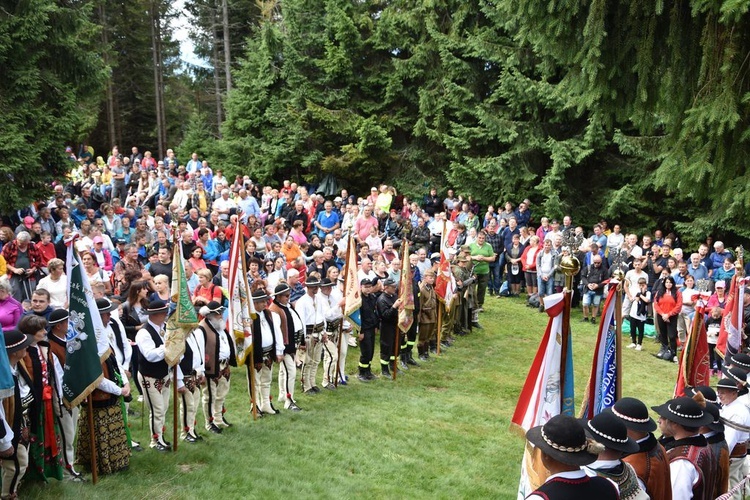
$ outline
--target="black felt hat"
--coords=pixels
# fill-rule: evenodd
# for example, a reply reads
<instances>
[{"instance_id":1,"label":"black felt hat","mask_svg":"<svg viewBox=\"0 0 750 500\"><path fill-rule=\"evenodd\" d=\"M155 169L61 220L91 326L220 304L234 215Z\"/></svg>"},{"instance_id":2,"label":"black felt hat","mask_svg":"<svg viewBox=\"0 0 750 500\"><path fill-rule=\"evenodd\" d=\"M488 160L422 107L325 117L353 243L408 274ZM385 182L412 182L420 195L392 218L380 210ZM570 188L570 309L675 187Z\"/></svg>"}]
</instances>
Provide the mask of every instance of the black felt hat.
<instances>
[{"instance_id":1,"label":"black felt hat","mask_svg":"<svg viewBox=\"0 0 750 500\"><path fill-rule=\"evenodd\" d=\"M586 434L591 438L603 445L607 448L630 454L639 450L639 444L632 438L628 437L626 424L610 410L612 409L606 409L590 420L582 420Z\"/></svg>"},{"instance_id":2,"label":"black felt hat","mask_svg":"<svg viewBox=\"0 0 750 500\"><path fill-rule=\"evenodd\" d=\"M691 387L689 386L685 388L685 395L691 397L695 396L696 393L701 393L707 402L716 405L720 404L715 390L711 387L707 386L699 386Z\"/></svg>"},{"instance_id":3,"label":"black felt hat","mask_svg":"<svg viewBox=\"0 0 750 500\"><path fill-rule=\"evenodd\" d=\"M711 423L704 425L715 432L724 432L725 428L724 424L720 418L720 411L718 406L711 403L707 403L705 411L712 416L713 420Z\"/></svg>"},{"instance_id":4,"label":"black felt hat","mask_svg":"<svg viewBox=\"0 0 750 500\"><path fill-rule=\"evenodd\" d=\"M168 306L166 302L159 299L154 300L150 301L145 311L146 315L151 315L163 313L168 313Z\"/></svg>"},{"instance_id":5,"label":"black felt hat","mask_svg":"<svg viewBox=\"0 0 750 500\"><path fill-rule=\"evenodd\" d=\"M586 434L579 421L572 417L564 415L555 415L544 425L531 428L526 434L526 438L543 452L559 462L569 465L587 465L597 460L597 454L590 452L591 442L586 438Z\"/></svg>"},{"instance_id":6,"label":"black felt hat","mask_svg":"<svg viewBox=\"0 0 750 500\"><path fill-rule=\"evenodd\" d=\"M730 368L722 367L722 372L725 376L727 378L734 380L738 384L743 387L747 385L747 373L748 372L737 366L733 366Z\"/></svg>"},{"instance_id":7,"label":"black felt hat","mask_svg":"<svg viewBox=\"0 0 750 500\"><path fill-rule=\"evenodd\" d=\"M117 307L108 299L103 297L103 298L96 299L97 310L101 313L105 313L110 312Z\"/></svg>"},{"instance_id":8,"label":"black felt hat","mask_svg":"<svg viewBox=\"0 0 750 500\"><path fill-rule=\"evenodd\" d=\"M647 406L641 401L635 398L629 397L624 397L617 401L611 408L613 414L623 422L628 429L641 432L654 432L657 428L657 424L649 415Z\"/></svg>"},{"instance_id":9,"label":"black felt hat","mask_svg":"<svg viewBox=\"0 0 750 500\"><path fill-rule=\"evenodd\" d=\"M746 371L750 371L750 355L743 353L736 353L730 357L729 361L732 365L740 368Z\"/></svg>"},{"instance_id":10,"label":"black felt hat","mask_svg":"<svg viewBox=\"0 0 750 500\"><path fill-rule=\"evenodd\" d=\"M33 337L27 335L16 329L4 332L5 344L8 354L10 354L27 348L33 341Z\"/></svg>"},{"instance_id":11,"label":"black felt hat","mask_svg":"<svg viewBox=\"0 0 750 500\"><path fill-rule=\"evenodd\" d=\"M48 323L50 325L54 325L62 322L69 318L69 314L68 310L61 308L52 311L49 316Z\"/></svg>"},{"instance_id":12,"label":"black felt hat","mask_svg":"<svg viewBox=\"0 0 750 500\"><path fill-rule=\"evenodd\" d=\"M253 301L260 301L267 300L269 297L264 289L257 289L259 290L255 290L252 294L252 297Z\"/></svg>"},{"instance_id":13,"label":"black felt hat","mask_svg":"<svg viewBox=\"0 0 750 500\"><path fill-rule=\"evenodd\" d=\"M700 404L693 399L685 396L676 398L666 402L662 405L652 407L652 410L665 419L687 427L698 427L707 425L713 421L713 417L702 409Z\"/></svg>"}]
</instances>

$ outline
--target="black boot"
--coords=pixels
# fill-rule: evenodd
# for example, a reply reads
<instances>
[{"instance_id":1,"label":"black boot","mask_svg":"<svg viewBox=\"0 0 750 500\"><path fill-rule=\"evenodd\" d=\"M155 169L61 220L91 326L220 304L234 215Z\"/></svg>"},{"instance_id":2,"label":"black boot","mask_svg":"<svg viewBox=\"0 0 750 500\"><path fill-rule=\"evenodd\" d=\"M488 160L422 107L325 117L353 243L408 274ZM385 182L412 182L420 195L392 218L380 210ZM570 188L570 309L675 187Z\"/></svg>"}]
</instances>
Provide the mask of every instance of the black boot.
<instances>
[{"instance_id":1,"label":"black boot","mask_svg":"<svg viewBox=\"0 0 750 500\"><path fill-rule=\"evenodd\" d=\"M367 375L367 373L368 369L360 366L359 369L358 379L363 382L369 382L370 380Z\"/></svg>"},{"instance_id":2,"label":"black boot","mask_svg":"<svg viewBox=\"0 0 750 500\"><path fill-rule=\"evenodd\" d=\"M429 361L429 351L427 345L420 345L422 346L418 346L418 356L420 360L421 361L425 362Z\"/></svg>"},{"instance_id":3,"label":"black boot","mask_svg":"<svg viewBox=\"0 0 750 500\"><path fill-rule=\"evenodd\" d=\"M412 350L408 350L406 354L406 362L408 365L415 366L419 366L419 363L413 358L413 354Z\"/></svg>"},{"instance_id":4,"label":"black boot","mask_svg":"<svg viewBox=\"0 0 750 500\"><path fill-rule=\"evenodd\" d=\"M402 352L399 357L399 363L398 368L403 371L408 371L407 361L408 359L408 353L406 352Z\"/></svg>"},{"instance_id":5,"label":"black boot","mask_svg":"<svg viewBox=\"0 0 750 500\"><path fill-rule=\"evenodd\" d=\"M428 354L431 353L436 354L437 352L437 341L438 340L434 339L429 341L429 349L425 352Z\"/></svg>"},{"instance_id":6,"label":"black boot","mask_svg":"<svg viewBox=\"0 0 750 500\"><path fill-rule=\"evenodd\" d=\"M392 378L391 372L388 364L382 364L381 362L381 375L385 378Z\"/></svg>"},{"instance_id":7,"label":"black boot","mask_svg":"<svg viewBox=\"0 0 750 500\"><path fill-rule=\"evenodd\" d=\"M662 358L664 354L667 349L666 346L662 345L660 349L660 350L656 356L658 358Z\"/></svg>"},{"instance_id":8,"label":"black boot","mask_svg":"<svg viewBox=\"0 0 750 500\"><path fill-rule=\"evenodd\" d=\"M366 370L367 374L366 375L368 380L373 381L371 380L376 380L378 377L374 374L372 372L370 367L368 366Z\"/></svg>"}]
</instances>

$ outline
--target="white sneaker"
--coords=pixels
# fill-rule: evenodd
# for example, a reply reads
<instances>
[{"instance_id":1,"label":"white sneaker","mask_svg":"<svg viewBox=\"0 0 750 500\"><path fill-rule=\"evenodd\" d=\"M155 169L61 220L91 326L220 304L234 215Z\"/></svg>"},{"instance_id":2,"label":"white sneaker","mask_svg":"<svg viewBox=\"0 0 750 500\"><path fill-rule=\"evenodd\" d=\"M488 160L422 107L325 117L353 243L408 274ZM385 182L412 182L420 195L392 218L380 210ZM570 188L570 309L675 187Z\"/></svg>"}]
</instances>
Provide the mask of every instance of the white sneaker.
<instances>
[{"instance_id":1,"label":"white sneaker","mask_svg":"<svg viewBox=\"0 0 750 500\"><path fill-rule=\"evenodd\" d=\"M636 352L637 351L642 351L642 345L641 346L640 344L635 347Z\"/></svg>"},{"instance_id":2,"label":"white sneaker","mask_svg":"<svg viewBox=\"0 0 750 500\"><path fill-rule=\"evenodd\" d=\"M627 348L630 349L636 348L638 346L634 343L632 343L628 345Z\"/></svg>"}]
</instances>

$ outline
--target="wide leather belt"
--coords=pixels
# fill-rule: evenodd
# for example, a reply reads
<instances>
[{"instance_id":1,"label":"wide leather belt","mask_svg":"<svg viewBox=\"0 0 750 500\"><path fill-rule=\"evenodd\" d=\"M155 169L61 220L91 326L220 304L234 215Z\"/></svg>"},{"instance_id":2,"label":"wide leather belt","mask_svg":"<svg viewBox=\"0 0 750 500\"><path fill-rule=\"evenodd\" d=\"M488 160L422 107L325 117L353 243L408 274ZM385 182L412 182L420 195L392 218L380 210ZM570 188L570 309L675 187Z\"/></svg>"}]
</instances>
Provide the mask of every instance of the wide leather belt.
<instances>
[{"instance_id":1,"label":"wide leather belt","mask_svg":"<svg viewBox=\"0 0 750 500\"><path fill-rule=\"evenodd\" d=\"M744 458L747 454L747 442L742 442L744 443L739 443L735 445L730 454L730 458Z\"/></svg>"}]
</instances>

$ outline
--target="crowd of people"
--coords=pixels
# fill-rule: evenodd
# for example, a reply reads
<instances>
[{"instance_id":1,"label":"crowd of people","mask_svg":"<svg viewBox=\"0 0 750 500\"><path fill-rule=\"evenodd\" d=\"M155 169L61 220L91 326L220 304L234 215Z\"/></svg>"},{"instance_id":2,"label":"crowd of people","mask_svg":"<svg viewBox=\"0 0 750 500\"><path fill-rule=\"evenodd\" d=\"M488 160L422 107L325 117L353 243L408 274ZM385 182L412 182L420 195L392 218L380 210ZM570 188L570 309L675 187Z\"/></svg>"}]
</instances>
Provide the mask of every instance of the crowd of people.
<instances>
[{"instance_id":1,"label":"crowd of people","mask_svg":"<svg viewBox=\"0 0 750 500\"><path fill-rule=\"evenodd\" d=\"M747 373L750 368L750 355L739 353L728 359L721 378L714 387L704 386L688 387L685 395L650 408L658 415L658 424L650 417L648 407L638 399L630 397L621 398L612 406L590 419L579 420L565 415L554 416L543 425L530 429L525 436L540 452L539 470L534 471L547 479L526 498L533 500L573 498L660 500L683 499L714 500L720 497L738 500L746 497L747 485L743 482L747 473L747 442L750 437L750 398L747 385ZM658 440L653 433L658 428L660 435Z\"/></svg>"},{"instance_id":2,"label":"crowd of people","mask_svg":"<svg viewBox=\"0 0 750 500\"><path fill-rule=\"evenodd\" d=\"M307 397L348 384L346 360L349 347L360 348L357 379L365 384L426 363L440 349L448 349L460 337L481 326L479 319L488 297L528 295L529 304L539 308L544 297L561 290L565 279L559 261L567 254L576 254L583 264L575 282L585 321L596 322L606 282L617 268L626 272L625 314L630 317L634 348L640 350L644 323L654 316L664 337L663 360L676 357L675 338L685 333L692 310L684 290L699 285L712 292L715 308L725 307L724 289L735 268L733 255L719 242L705 242L694 254L684 255L677 238L657 231L638 238L600 220L588 235L566 215L561 221L534 216L530 200L483 208L472 198L432 189L421 199L412 200L384 184L358 196L345 189L327 196L286 179L279 187L257 185L247 175L228 179L195 154L183 165L171 149L162 161L133 147L129 156L113 147L109 157L71 156L72 175L53 185L53 195L4 218L0 239L0 316L16 385L14 408L6 408L7 435L15 436L0 456L3 460L3 496L13 495L27 466L46 477L82 479L73 464L86 465L92 453L98 453L100 472L113 472L128 467L130 449L142 449L127 433L128 404L134 395L148 408L152 450L167 451L172 447L163 434L173 370L177 371L182 440L194 444L204 439L196 429L198 409L202 407L205 430L219 435L229 425L224 404L239 352L225 321L229 302L230 246L237 231L244 234L248 281L257 315L253 321L254 358L247 361L257 416L277 415L271 391L273 368L277 365L278 402L288 411L302 411L295 390L299 384ZM68 283L65 261L71 236L92 289L114 354L103 365L104 379L93 395L99 440L109 445L92 451L77 435L88 429L83 413L63 407L60 382L65 359L64 340L68 325ZM173 306L170 290L175 247L183 260L189 295L201 322L188 338L185 356L173 369L164 360L164 326ZM345 267L348 245L356 245L356 274L363 302L358 328L343 315ZM413 323L405 334L397 326L404 305L398 290L404 268L409 270L414 301ZM456 287L453 304L447 308L435 291L441 253L448 259ZM373 374L376 337L379 341L379 357Z\"/></svg>"}]
</instances>

